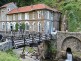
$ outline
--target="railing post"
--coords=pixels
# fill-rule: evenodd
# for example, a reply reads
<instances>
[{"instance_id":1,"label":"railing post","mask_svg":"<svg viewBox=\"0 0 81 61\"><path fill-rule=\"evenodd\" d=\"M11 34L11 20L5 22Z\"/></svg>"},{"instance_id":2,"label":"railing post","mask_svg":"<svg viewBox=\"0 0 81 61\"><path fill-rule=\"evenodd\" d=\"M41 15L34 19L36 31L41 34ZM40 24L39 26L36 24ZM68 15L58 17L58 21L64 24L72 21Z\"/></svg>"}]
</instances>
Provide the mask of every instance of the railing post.
<instances>
[{"instance_id":1,"label":"railing post","mask_svg":"<svg viewBox=\"0 0 81 61\"><path fill-rule=\"evenodd\" d=\"M26 41L24 36L24 47L26 45L25 42Z\"/></svg>"},{"instance_id":2,"label":"railing post","mask_svg":"<svg viewBox=\"0 0 81 61\"><path fill-rule=\"evenodd\" d=\"M40 31L39 33L39 43L40 41Z\"/></svg>"},{"instance_id":3,"label":"railing post","mask_svg":"<svg viewBox=\"0 0 81 61\"><path fill-rule=\"evenodd\" d=\"M12 44L13 48L14 47L14 43L13 36L11 36Z\"/></svg>"},{"instance_id":4,"label":"railing post","mask_svg":"<svg viewBox=\"0 0 81 61\"><path fill-rule=\"evenodd\" d=\"M13 32L13 28L12 23L10 27L11 27L11 36L12 46L14 47L13 35L12 30Z\"/></svg>"}]
</instances>

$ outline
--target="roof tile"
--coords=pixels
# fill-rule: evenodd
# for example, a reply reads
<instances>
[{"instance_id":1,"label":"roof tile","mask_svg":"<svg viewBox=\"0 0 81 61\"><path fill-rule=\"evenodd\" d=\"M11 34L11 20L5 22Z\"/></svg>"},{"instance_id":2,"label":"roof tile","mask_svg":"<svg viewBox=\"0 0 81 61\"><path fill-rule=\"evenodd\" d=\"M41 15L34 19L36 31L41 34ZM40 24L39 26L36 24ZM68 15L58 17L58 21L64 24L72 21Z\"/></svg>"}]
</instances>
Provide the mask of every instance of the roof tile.
<instances>
[{"instance_id":1,"label":"roof tile","mask_svg":"<svg viewBox=\"0 0 81 61\"><path fill-rule=\"evenodd\" d=\"M1 8L6 7L10 4L14 2L9 2L11 3L8 3L0 7Z\"/></svg>"},{"instance_id":2,"label":"roof tile","mask_svg":"<svg viewBox=\"0 0 81 61\"><path fill-rule=\"evenodd\" d=\"M55 9L53 9L44 4L35 4L37 5L33 5L22 7L16 8L10 11L8 14L19 13L23 12L27 12L40 9L46 9L54 11L59 11Z\"/></svg>"}]
</instances>

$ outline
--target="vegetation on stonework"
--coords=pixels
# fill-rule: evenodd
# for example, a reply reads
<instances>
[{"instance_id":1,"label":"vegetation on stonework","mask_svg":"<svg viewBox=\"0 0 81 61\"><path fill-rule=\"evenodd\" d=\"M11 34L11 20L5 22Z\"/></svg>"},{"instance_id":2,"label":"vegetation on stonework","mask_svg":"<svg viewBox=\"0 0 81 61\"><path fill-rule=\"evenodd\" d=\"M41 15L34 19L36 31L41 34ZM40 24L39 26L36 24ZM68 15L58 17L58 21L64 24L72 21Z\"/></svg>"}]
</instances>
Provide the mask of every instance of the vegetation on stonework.
<instances>
[{"instance_id":1,"label":"vegetation on stonework","mask_svg":"<svg viewBox=\"0 0 81 61\"><path fill-rule=\"evenodd\" d=\"M56 53L57 50L55 46L52 46L54 45L50 42L49 44L48 42L48 48L49 46L48 50L52 53Z\"/></svg>"},{"instance_id":2,"label":"vegetation on stonework","mask_svg":"<svg viewBox=\"0 0 81 61\"><path fill-rule=\"evenodd\" d=\"M49 57L47 58L54 60L53 59L55 58L57 51L56 47L52 44L55 44L51 42L45 42L48 48L47 47L47 52L46 57ZM51 57L52 58L50 58L50 57Z\"/></svg>"},{"instance_id":3,"label":"vegetation on stonework","mask_svg":"<svg viewBox=\"0 0 81 61\"><path fill-rule=\"evenodd\" d=\"M0 51L0 61L20 61L17 57L12 51L13 50L8 50L10 51L4 52Z\"/></svg>"},{"instance_id":4,"label":"vegetation on stonework","mask_svg":"<svg viewBox=\"0 0 81 61\"><path fill-rule=\"evenodd\" d=\"M73 56L81 57L81 53L79 52L73 52Z\"/></svg>"}]
</instances>

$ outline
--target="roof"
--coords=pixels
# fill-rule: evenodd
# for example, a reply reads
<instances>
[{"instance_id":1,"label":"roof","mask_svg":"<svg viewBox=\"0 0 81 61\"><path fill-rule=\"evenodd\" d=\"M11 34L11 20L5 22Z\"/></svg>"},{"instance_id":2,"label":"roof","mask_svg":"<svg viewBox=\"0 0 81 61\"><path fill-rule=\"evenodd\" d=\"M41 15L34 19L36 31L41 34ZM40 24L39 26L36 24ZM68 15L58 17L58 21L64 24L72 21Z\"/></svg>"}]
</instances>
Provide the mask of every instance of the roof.
<instances>
[{"instance_id":1,"label":"roof","mask_svg":"<svg viewBox=\"0 0 81 61\"><path fill-rule=\"evenodd\" d=\"M10 11L8 14L12 14L17 13L27 12L35 10L44 9L52 10L53 11L58 12L58 10L50 8L50 7L44 4L35 4L37 5L33 5L22 7L16 8Z\"/></svg>"},{"instance_id":2,"label":"roof","mask_svg":"<svg viewBox=\"0 0 81 61\"><path fill-rule=\"evenodd\" d=\"M14 2L9 2L11 3L8 3L0 7L1 8L2 8L6 7L10 4Z\"/></svg>"}]
</instances>

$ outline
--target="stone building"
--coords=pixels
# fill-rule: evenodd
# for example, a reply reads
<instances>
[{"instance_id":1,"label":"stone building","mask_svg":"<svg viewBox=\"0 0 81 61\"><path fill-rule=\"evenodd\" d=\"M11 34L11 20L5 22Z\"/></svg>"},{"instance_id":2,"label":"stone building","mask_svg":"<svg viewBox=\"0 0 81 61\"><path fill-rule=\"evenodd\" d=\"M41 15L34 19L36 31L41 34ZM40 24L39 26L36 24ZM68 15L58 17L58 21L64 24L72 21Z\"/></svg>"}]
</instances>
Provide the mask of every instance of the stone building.
<instances>
[{"instance_id":1,"label":"stone building","mask_svg":"<svg viewBox=\"0 0 81 61\"><path fill-rule=\"evenodd\" d=\"M16 4L12 2L7 4L6 4L0 7L0 31L6 31L7 29L6 24L7 20L7 16L8 12L14 9L15 8L17 8Z\"/></svg>"},{"instance_id":2,"label":"stone building","mask_svg":"<svg viewBox=\"0 0 81 61\"><path fill-rule=\"evenodd\" d=\"M16 8L15 6L15 9L9 11L6 16L7 18L6 23L5 21L6 25L6 31L10 31L10 27L12 23L12 25L14 30L15 30L15 24L18 23L20 25L22 23L26 24L25 25L25 31L30 31L30 32L34 31L38 32L41 31L39 32L51 33L53 30L54 27L56 30L59 30L60 14L61 16L61 14L58 10L51 8L48 6L44 4L35 4L37 5L33 5L22 7Z\"/></svg>"}]
</instances>

